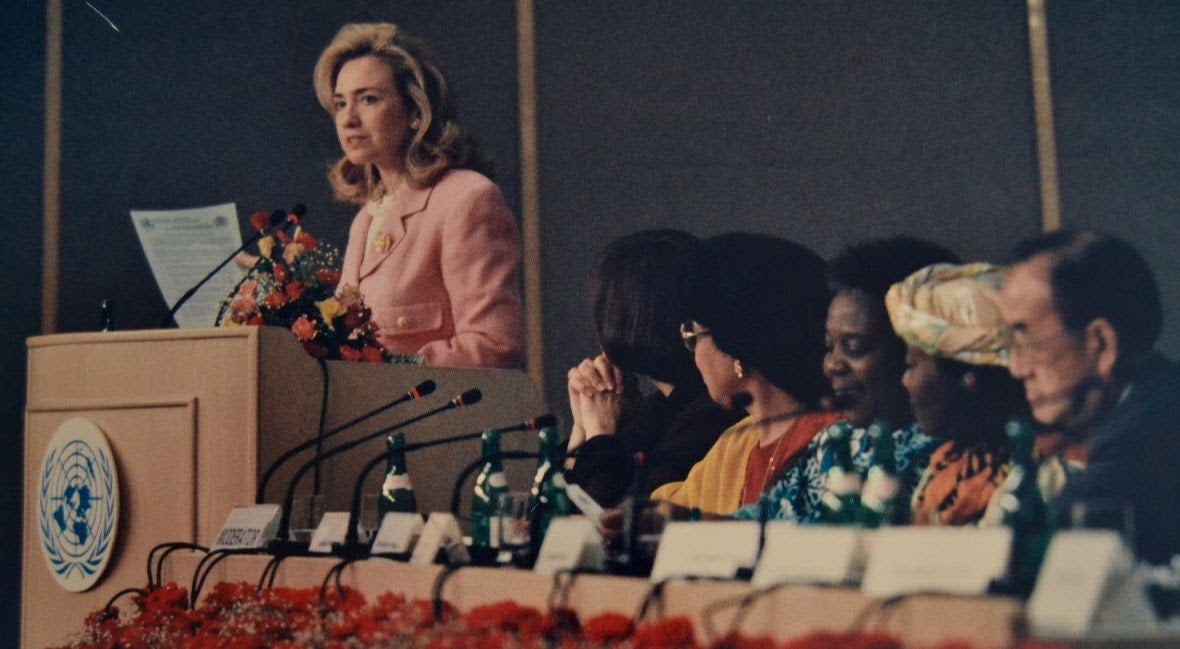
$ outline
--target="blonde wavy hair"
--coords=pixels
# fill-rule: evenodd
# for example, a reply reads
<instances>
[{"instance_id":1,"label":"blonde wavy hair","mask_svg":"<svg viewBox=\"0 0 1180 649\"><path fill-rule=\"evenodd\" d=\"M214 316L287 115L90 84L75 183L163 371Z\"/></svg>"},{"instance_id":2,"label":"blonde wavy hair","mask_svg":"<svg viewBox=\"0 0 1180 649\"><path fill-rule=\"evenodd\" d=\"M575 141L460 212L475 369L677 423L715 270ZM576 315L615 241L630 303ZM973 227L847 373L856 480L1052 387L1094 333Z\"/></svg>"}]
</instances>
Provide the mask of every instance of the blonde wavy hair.
<instances>
[{"instance_id":1,"label":"blonde wavy hair","mask_svg":"<svg viewBox=\"0 0 1180 649\"><path fill-rule=\"evenodd\" d=\"M392 69L395 87L417 123L404 147L404 170L408 182L417 187L431 186L449 169L471 168L491 176L491 164L483 158L470 134L456 122L456 112L446 80L436 61L423 42L404 33L398 26L388 23L357 23L344 26L319 57L313 73L314 85L318 101L330 115L334 115L333 97L336 81L341 68L348 61L367 56L374 56L384 61ZM354 166L345 156L329 168L329 180L336 198L345 202L360 204L378 197L381 192L380 174L373 165Z\"/></svg>"}]
</instances>

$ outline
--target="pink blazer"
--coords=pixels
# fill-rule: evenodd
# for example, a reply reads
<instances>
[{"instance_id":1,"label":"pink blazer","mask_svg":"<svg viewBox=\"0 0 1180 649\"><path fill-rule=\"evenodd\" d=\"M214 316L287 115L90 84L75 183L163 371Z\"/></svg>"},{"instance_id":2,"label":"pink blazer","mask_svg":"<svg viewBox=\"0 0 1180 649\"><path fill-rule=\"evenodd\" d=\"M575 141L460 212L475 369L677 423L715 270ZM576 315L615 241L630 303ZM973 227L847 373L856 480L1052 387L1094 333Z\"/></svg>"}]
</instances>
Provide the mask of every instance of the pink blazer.
<instances>
[{"instance_id":1,"label":"pink blazer","mask_svg":"<svg viewBox=\"0 0 1180 649\"><path fill-rule=\"evenodd\" d=\"M382 345L396 354L422 354L429 365L481 368L510 368L519 366L522 343L522 307L519 289L520 244L515 221L497 187L489 179L474 171L456 170L449 172L432 187L403 189L382 225L380 238L389 245L383 252L366 242L372 217L364 207L353 221L343 262L341 285L357 285L380 328L378 337Z\"/></svg>"}]
</instances>

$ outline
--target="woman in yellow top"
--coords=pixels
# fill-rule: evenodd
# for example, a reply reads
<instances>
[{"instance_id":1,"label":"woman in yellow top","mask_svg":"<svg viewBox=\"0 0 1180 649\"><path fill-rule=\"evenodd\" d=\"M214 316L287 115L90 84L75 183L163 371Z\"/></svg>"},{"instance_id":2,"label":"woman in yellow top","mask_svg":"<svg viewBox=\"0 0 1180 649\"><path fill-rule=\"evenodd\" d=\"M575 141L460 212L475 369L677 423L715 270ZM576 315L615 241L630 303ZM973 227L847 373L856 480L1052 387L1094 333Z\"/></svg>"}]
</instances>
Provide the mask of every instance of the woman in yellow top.
<instances>
[{"instance_id":1,"label":"woman in yellow top","mask_svg":"<svg viewBox=\"0 0 1180 649\"><path fill-rule=\"evenodd\" d=\"M824 329L829 296L823 259L804 246L778 237L734 232L706 240L688 260L681 288L691 320L682 325L681 334L701 373L711 398L728 409L744 411L748 416L723 433L704 459L693 467L684 481L664 485L652 492L652 498L711 514L726 514L754 501L821 430L840 418L838 414L818 412L818 403L828 388L821 369L824 352Z\"/></svg>"}]
</instances>

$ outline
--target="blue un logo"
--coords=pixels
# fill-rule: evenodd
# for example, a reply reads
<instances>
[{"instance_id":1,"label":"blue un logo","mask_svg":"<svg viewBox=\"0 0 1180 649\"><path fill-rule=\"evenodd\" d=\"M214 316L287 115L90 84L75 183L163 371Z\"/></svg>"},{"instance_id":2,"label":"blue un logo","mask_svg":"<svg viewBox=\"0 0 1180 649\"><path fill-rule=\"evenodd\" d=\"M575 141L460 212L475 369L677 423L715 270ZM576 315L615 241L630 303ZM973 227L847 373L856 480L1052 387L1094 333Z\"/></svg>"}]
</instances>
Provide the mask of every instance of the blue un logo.
<instances>
[{"instance_id":1,"label":"blue un logo","mask_svg":"<svg viewBox=\"0 0 1180 649\"><path fill-rule=\"evenodd\" d=\"M66 589L76 592L88 589L97 582L110 556L117 530L118 508L118 487L113 458L105 437L91 422L74 418L63 425L54 436L43 460L39 498L39 525L43 552L56 581Z\"/></svg>"}]
</instances>

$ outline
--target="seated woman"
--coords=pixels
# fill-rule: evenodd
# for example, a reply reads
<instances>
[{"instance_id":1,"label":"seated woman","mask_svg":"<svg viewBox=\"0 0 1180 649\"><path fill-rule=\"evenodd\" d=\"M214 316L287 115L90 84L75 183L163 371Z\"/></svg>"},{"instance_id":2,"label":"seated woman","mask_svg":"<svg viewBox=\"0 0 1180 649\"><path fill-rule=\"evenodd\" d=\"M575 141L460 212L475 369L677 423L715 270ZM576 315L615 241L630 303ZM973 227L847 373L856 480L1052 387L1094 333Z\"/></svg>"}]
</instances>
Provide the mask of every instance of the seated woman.
<instances>
[{"instance_id":1,"label":"seated woman","mask_svg":"<svg viewBox=\"0 0 1180 649\"><path fill-rule=\"evenodd\" d=\"M1009 419L1030 417L1022 386L1008 374L1005 329L996 303L1003 272L987 263L976 263L959 266L940 264L924 268L889 289L885 304L895 331L908 344L903 382L909 394L911 408L922 432L946 441L935 450L911 500L914 524L961 525L978 523L983 517L994 494L1007 475L1009 456L1004 428Z\"/></svg>"},{"instance_id":2,"label":"seated woman","mask_svg":"<svg viewBox=\"0 0 1180 649\"><path fill-rule=\"evenodd\" d=\"M829 283L834 293L827 315L823 370L832 390L834 406L853 428L851 439L852 461L863 480L873 458L874 448L865 429L876 420L887 423L892 431L896 475L899 489L893 502L905 503L907 514L909 499L936 443L917 429L901 379L905 368L906 344L894 334L885 307L885 295L890 286L929 264L959 261L953 253L927 241L906 237L866 241L849 247L828 264ZM831 464L828 428L815 438L757 505L749 505L736 512L737 518L754 520L764 516L773 519L816 523L821 517L820 501L826 482L826 467Z\"/></svg>"},{"instance_id":3,"label":"seated woman","mask_svg":"<svg viewBox=\"0 0 1180 649\"><path fill-rule=\"evenodd\" d=\"M681 285L689 316L681 331L712 399L729 410L744 411L749 416L723 433L702 461L696 464L683 481L665 485L652 492L652 498L708 513L727 514L757 500L760 494L777 480L784 467L800 454L819 432L839 418L838 414L818 412L819 401L828 389L821 370L824 324L829 297L822 258L797 243L766 235L735 233L706 239L688 260Z\"/></svg>"},{"instance_id":4,"label":"seated woman","mask_svg":"<svg viewBox=\"0 0 1180 649\"><path fill-rule=\"evenodd\" d=\"M650 230L627 235L610 244L599 257L591 282L594 323L603 352L568 371L568 389L574 424L567 449L575 455L565 479L580 486L604 507L615 507L636 481L635 458L641 453L643 466L634 492L645 495L659 485L683 479L695 463L703 458L721 433L738 418L711 400L690 355L686 354L677 327L688 315L676 287L688 256L700 241L694 236L678 230ZM627 405L638 397L635 382L626 380L623 373L636 373L649 379L655 390L628 410Z\"/></svg>"}]
</instances>

